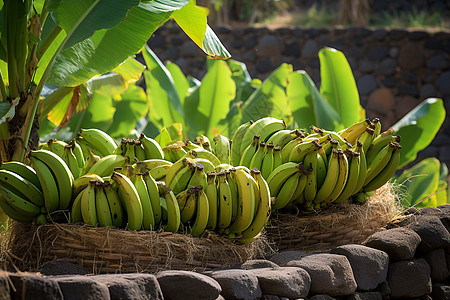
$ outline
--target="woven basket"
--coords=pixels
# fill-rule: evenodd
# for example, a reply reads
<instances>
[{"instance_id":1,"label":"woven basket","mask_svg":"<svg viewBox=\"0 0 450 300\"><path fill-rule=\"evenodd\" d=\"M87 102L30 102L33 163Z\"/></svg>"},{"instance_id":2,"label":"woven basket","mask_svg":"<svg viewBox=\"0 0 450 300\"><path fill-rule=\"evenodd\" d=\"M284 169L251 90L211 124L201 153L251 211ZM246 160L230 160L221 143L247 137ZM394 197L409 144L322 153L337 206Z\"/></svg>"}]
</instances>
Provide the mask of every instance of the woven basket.
<instances>
[{"instance_id":1,"label":"woven basket","mask_svg":"<svg viewBox=\"0 0 450 300\"><path fill-rule=\"evenodd\" d=\"M349 203L342 203L318 212L304 213L297 216L291 213L276 213L271 216L271 224L266 227L266 234L269 240L273 242L277 251L288 250L319 251L324 251L336 246L348 244L358 244L362 242L370 235L384 227L400 214L400 209L396 197L392 191L392 184L386 184L376 191L373 196L362 205Z\"/></svg>"},{"instance_id":2,"label":"woven basket","mask_svg":"<svg viewBox=\"0 0 450 300\"><path fill-rule=\"evenodd\" d=\"M187 234L147 231L130 231L104 227L94 228L88 225L66 224L49 224L38 226L14 222L8 232L8 237L3 237L2 250L2 260L13 264L22 271L38 271L45 262L59 259L75 263L89 268L94 274L107 273L133 273L138 272L153 273L168 269L202 271L239 264L249 259L263 256L272 251L263 235L248 245L234 244L228 239L212 233L206 233L201 237L193 237Z\"/></svg>"}]
</instances>

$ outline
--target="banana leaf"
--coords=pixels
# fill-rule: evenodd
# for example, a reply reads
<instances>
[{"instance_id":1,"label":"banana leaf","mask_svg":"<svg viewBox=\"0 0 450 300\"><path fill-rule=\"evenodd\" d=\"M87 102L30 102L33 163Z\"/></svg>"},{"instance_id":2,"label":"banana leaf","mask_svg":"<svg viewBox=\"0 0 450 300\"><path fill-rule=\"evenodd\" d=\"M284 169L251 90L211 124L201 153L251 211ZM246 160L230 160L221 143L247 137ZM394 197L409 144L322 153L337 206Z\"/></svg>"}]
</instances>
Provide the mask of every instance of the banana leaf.
<instances>
[{"instance_id":1,"label":"banana leaf","mask_svg":"<svg viewBox=\"0 0 450 300\"><path fill-rule=\"evenodd\" d=\"M427 147L432 141L439 130L445 119L446 113L442 99L434 98L428 98L418 105L392 126L395 131L395 134L402 137L401 146L402 144L401 156L398 168L401 168L411 162L417 157L417 153Z\"/></svg>"},{"instance_id":2,"label":"banana leaf","mask_svg":"<svg viewBox=\"0 0 450 300\"><path fill-rule=\"evenodd\" d=\"M185 97L188 92L189 87L190 89L189 83L186 77L179 66L174 63L170 62L169 61L166 65L167 70L169 71L172 77L179 96L181 105L183 106Z\"/></svg>"},{"instance_id":3,"label":"banana leaf","mask_svg":"<svg viewBox=\"0 0 450 300\"><path fill-rule=\"evenodd\" d=\"M432 156L421 161L410 168L403 171L401 175L397 178L397 182L400 186L399 190L402 197L401 202L404 207L409 207L415 205L418 207L436 206L436 199L432 197L438 190L440 174L440 161Z\"/></svg>"},{"instance_id":4,"label":"banana leaf","mask_svg":"<svg viewBox=\"0 0 450 300\"><path fill-rule=\"evenodd\" d=\"M321 49L319 52L320 67L321 81L320 92L323 96L339 114L342 123L346 127L365 118L365 112L360 103L359 95L354 77L352 71L344 54L336 49L326 47Z\"/></svg>"},{"instance_id":5,"label":"banana leaf","mask_svg":"<svg viewBox=\"0 0 450 300\"><path fill-rule=\"evenodd\" d=\"M251 120L257 120L263 117L269 116L282 119L285 119L286 124L289 125L289 121L292 116L289 110L288 101L286 94L286 88L288 84L288 78L292 71L292 65L283 63L266 78L258 89L254 91L244 103L242 109L242 117L241 124Z\"/></svg>"},{"instance_id":6,"label":"banana leaf","mask_svg":"<svg viewBox=\"0 0 450 300\"><path fill-rule=\"evenodd\" d=\"M212 66L205 75L202 80L202 84L199 88L199 102L197 108L198 113L206 117L206 122L198 126L202 128L202 132L207 136L212 137L212 131L215 130L219 121L225 118L230 107L230 102L235 98L236 86L231 76L231 72L226 63L222 61L215 61ZM195 115L188 116L195 119L192 121L196 122Z\"/></svg>"},{"instance_id":7,"label":"banana leaf","mask_svg":"<svg viewBox=\"0 0 450 300\"><path fill-rule=\"evenodd\" d=\"M344 127L340 122L341 119L339 115L335 110L322 96L317 89L313 81L305 71L296 71L289 75L289 84L287 87L287 94L288 100L293 117L296 123L296 127L301 128L308 129L310 125L314 125L323 128L334 130L338 130Z\"/></svg>"}]
</instances>

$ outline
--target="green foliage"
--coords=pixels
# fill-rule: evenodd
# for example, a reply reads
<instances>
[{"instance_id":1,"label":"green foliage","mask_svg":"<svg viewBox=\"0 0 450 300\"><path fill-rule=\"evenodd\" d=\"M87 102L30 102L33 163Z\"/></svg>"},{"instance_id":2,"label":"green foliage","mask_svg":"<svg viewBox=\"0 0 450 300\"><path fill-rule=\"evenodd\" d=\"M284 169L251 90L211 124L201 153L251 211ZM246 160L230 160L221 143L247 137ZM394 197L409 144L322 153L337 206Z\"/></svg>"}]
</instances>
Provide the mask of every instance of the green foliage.
<instances>
[{"instance_id":1,"label":"green foliage","mask_svg":"<svg viewBox=\"0 0 450 300\"><path fill-rule=\"evenodd\" d=\"M447 194L448 184L446 180L448 173L447 167L443 164L440 163L438 159L431 157L423 160L411 167L403 171L403 172L396 180L397 184L399 184L399 192L402 196L400 201L405 208L413 206L418 208L430 206L435 207L448 203Z\"/></svg>"}]
</instances>

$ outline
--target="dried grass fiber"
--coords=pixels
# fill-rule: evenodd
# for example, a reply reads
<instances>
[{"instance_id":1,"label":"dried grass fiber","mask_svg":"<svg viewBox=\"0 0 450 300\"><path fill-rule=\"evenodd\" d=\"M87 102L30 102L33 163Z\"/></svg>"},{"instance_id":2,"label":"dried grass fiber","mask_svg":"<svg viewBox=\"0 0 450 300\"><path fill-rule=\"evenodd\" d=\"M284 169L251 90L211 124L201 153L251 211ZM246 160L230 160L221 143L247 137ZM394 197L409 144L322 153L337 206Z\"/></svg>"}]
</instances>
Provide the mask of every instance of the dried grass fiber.
<instances>
[{"instance_id":1,"label":"dried grass fiber","mask_svg":"<svg viewBox=\"0 0 450 300\"><path fill-rule=\"evenodd\" d=\"M138 272L151 273L169 269L198 271L202 271L239 264L249 259L261 257L274 252L263 235L252 243L245 245L231 243L229 239L219 236L214 233L206 233L201 237L193 237L187 234L149 231L130 231L107 227L94 228L88 225L68 224L48 224L39 226L14 222L8 231L3 233L1 259L6 263L12 264L22 271L38 271L45 262L60 259L84 266L92 270L92 274L109 273L134 273Z\"/></svg>"},{"instance_id":2,"label":"dried grass fiber","mask_svg":"<svg viewBox=\"0 0 450 300\"><path fill-rule=\"evenodd\" d=\"M348 244L358 244L362 242L370 235L384 227L390 222L394 220L400 213L401 208L398 201L393 184L388 183L379 189L363 204L342 203L318 212L302 213L295 215L291 213L276 213L272 215L270 225L266 227L266 234L269 240L273 241L275 247L278 251L287 250L320 251L327 250L336 246Z\"/></svg>"}]
</instances>

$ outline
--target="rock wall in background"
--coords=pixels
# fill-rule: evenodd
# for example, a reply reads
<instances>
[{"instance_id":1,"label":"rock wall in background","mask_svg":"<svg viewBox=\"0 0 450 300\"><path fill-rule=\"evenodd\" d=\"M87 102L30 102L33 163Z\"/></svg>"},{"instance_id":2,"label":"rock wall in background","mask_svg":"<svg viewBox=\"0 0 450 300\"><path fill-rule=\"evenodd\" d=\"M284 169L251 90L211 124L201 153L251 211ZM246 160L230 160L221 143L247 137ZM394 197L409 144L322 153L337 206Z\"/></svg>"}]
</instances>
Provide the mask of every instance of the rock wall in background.
<instances>
[{"instance_id":1,"label":"rock wall in background","mask_svg":"<svg viewBox=\"0 0 450 300\"><path fill-rule=\"evenodd\" d=\"M352 68L360 94L361 102L366 110L368 117L380 117L384 130L392 125L423 100L430 97L442 98L447 111L450 111L450 31L401 30L395 29L349 28L244 28L214 27L215 32L234 58L245 63L252 77L263 79L282 63L288 63L293 65L294 70L305 70L312 78L316 84L320 87L320 66L318 56L319 49L326 46L336 48L345 54ZM206 60L203 53L176 25L168 24L157 31L149 40L149 45L163 62L169 60L180 66L184 73L201 79L206 71ZM420 158L435 156L450 166L450 123L448 115L442 128L430 146L418 154Z\"/></svg>"}]
</instances>

